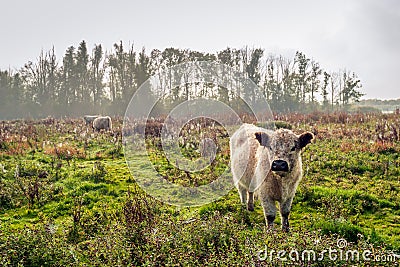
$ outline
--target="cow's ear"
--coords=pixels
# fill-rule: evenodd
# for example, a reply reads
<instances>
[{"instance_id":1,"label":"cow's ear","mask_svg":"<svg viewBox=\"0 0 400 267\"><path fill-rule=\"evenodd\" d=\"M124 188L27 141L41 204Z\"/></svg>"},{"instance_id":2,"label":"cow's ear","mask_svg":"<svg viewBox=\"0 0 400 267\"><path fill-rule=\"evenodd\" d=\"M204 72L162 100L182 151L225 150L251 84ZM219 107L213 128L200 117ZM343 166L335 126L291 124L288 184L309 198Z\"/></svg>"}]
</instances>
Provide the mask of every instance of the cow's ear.
<instances>
[{"instance_id":1,"label":"cow's ear","mask_svg":"<svg viewBox=\"0 0 400 267\"><path fill-rule=\"evenodd\" d=\"M307 144L311 143L311 141L314 137L314 135L310 132L306 132L302 133L299 137L298 148L300 149L304 148Z\"/></svg>"},{"instance_id":2,"label":"cow's ear","mask_svg":"<svg viewBox=\"0 0 400 267\"><path fill-rule=\"evenodd\" d=\"M269 135L263 132L257 132L256 131L255 136L257 140L260 144L260 145L265 146L269 146L270 142L270 138Z\"/></svg>"}]
</instances>

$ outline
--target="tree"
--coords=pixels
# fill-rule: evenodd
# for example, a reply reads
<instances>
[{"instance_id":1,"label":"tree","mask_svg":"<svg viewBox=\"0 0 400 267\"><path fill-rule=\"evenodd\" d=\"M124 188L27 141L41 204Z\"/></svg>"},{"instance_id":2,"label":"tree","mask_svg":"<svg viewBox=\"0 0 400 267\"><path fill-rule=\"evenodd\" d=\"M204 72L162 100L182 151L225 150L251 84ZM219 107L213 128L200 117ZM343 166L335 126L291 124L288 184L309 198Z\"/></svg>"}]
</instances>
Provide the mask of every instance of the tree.
<instances>
[{"instance_id":1,"label":"tree","mask_svg":"<svg viewBox=\"0 0 400 267\"><path fill-rule=\"evenodd\" d=\"M173 89L173 84L179 84L179 82L181 78L182 73L180 73L178 69L174 69L174 72L172 72L172 67L185 61L185 54L182 50L174 48L166 48L162 53L162 59L166 68L169 70L167 74L168 74L168 77L166 77L166 81L164 84L169 88L171 93L170 98L172 102L171 104L176 103L181 100L180 99L180 88L178 87L174 87Z\"/></svg>"},{"instance_id":2,"label":"tree","mask_svg":"<svg viewBox=\"0 0 400 267\"><path fill-rule=\"evenodd\" d=\"M65 56L64 54L63 61L61 87L59 98L61 102L67 110L70 105L76 101L76 87L77 83L75 75L75 48L71 45L66 51Z\"/></svg>"},{"instance_id":3,"label":"tree","mask_svg":"<svg viewBox=\"0 0 400 267\"><path fill-rule=\"evenodd\" d=\"M322 71L319 64L313 60L311 62L311 71L309 79L310 81L311 103L315 103L316 99L315 100L315 95L319 90L319 82L320 84L319 76L321 75Z\"/></svg>"},{"instance_id":4,"label":"tree","mask_svg":"<svg viewBox=\"0 0 400 267\"><path fill-rule=\"evenodd\" d=\"M12 93L11 88L12 84L11 79L12 81L9 71L1 71L0 69L0 107L4 107L9 101L9 100L12 96L11 97Z\"/></svg>"},{"instance_id":5,"label":"tree","mask_svg":"<svg viewBox=\"0 0 400 267\"><path fill-rule=\"evenodd\" d=\"M262 57L264 52L263 50L259 48L255 49L250 49L246 46L241 50L243 70L245 75L257 85L261 84L260 83L261 78L260 67L260 61ZM248 94L249 100L253 102L256 101L256 91L254 90L250 90L250 92L243 92L244 94ZM246 88L253 88L249 85L245 85Z\"/></svg>"},{"instance_id":6,"label":"tree","mask_svg":"<svg viewBox=\"0 0 400 267\"><path fill-rule=\"evenodd\" d=\"M76 52L75 57L75 66L74 70L77 84L76 93L76 100L80 103L85 105L85 104L90 102L89 76L88 69L89 57L87 49L86 42L82 41L79 45Z\"/></svg>"},{"instance_id":7,"label":"tree","mask_svg":"<svg viewBox=\"0 0 400 267\"><path fill-rule=\"evenodd\" d=\"M250 79L257 85L259 85L261 79L260 68L260 61L263 55L264 51L263 49L257 48L258 49L254 49L250 50L250 61L246 66L246 71Z\"/></svg>"},{"instance_id":8,"label":"tree","mask_svg":"<svg viewBox=\"0 0 400 267\"><path fill-rule=\"evenodd\" d=\"M93 106L93 108L98 106L100 102L100 99L102 94L103 86L103 82L105 71L105 69L103 65L103 52L101 44L99 45L95 45L95 46L92 52L92 56L90 60L89 79L89 86L93 100L92 102Z\"/></svg>"},{"instance_id":9,"label":"tree","mask_svg":"<svg viewBox=\"0 0 400 267\"><path fill-rule=\"evenodd\" d=\"M152 70L151 61L150 57L146 55L145 48L144 46L138 56L138 63L136 66L135 72L135 76L136 84L139 86L147 80L152 74Z\"/></svg>"},{"instance_id":10,"label":"tree","mask_svg":"<svg viewBox=\"0 0 400 267\"><path fill-rule=\"evenodd\" d=\"M113 102L117 100L122 100L122 92L125 87L126 63L126 54L125 54L122 41L118 44L114 44L114 48L115 50L114 54L108 55L108 65L110 68L110 85L111 101Z\"/></svg>"},{"instance_id":11,"label":"tree","mask_svg":"<svg viewBox=\"0 0 400 267\"><path fill-rule=\"evenodd\" d=\"M266 66L267 70L264 76L265 77L264 82L264 93L267 100L270 101L271 108L276 111L279 107L278 103L281 99L281 97L278 84L279 83L278 78L280 77L275 77L275 73L279 73L274 71L276 68L275 63L276 59L272 56L271 56L267 59L266 64Z\"/></svg>"},{"instance_id":12,"label":"tree","mask_svg":"<svg viewBox=\"0 0 400 267\"><path fill-rule=\"evenodd\" d=\"M48 67L48 89L50 100L52 101L52 105L57 103L57 97L59 93L59 75L58 62L56 58L54 47L50 50L50 51L48 55L48 62L49 60Z\"/></svg>"},{"instance_id":13,"label":"tree","mask_svg":"<svg viewBox=\"0 0 400 267\"><path fill-rule=\"evenodd\" d=\"M263 49L245 47L241 49L227 48L214 54L186 49L167 48L162 51L154 49L148 54L144 47L137 53L132 45L125 51L122 41L115 43L112 52L105 54L101 45L95 45L89 56L86 42L82 40L77 48L71 46L67 48L60 64L56 59L54 48L47 52L42 50L36 61L29 62L14 74L11 70L0 72L0 107L1 111L13 109L5 107L19 106L22 111L8 112L8 114L28 113L32 116L63 115L77 115L81 112L97 112L106 110L111 114L122 114L125 105L137 88L153 74L160 73L155 93L165 101L159 102L163 112L170 107L193 97L205 97L217 99L240 111L246 110L243 99L250 101L259 101L262 97L270 101L271 108L277 112L288 112L306 110L319 107L317 92L322 96L323 107L345 106L361 99L361 82L354 72L344 71L333 72L323 71L319 63L306 57L304 53L297 51L293 59L288 59L282 56L273 55L265 56ZM205 71L202 76L196 73L196 68L192 73L171 67L187 61L197 62L215 60L230 67ZM263 96L254 91L244 89L249 79L262 88ZM194 75L204 78L207 82L197 81L193 84L189 83Z\"/></svg>"},{"instance_id":14,"label":"tree","mask_svg":"<svg viewBox=\"0 0 400 267\"><path fill-rule=\"evenodd\" d=\"M342 76L343 82L342 97L342 101L343 105L347 105L348 104L352 101L359 102L360 98L364 95L358 89L362 87L361 82L353 71L351 75L349 71L344 71Z\"/></svg>"},{"instance_id":15,"label":"tree","mask_svg":"<svg viewBox=\"0 0 400 267\"><path fill-rule=\"evenodd\" d=\"M141 77L140 78L138 73L139 65L141 64L136 57L136 52L133 45L131 45L131 46L127 53L126 54L126 68L125 83L124 81L125 86L122 91L123 103L127 104L130 99L140 85L146 80L147 80L146 74L145 74ZM145 52L145 48L143 46L143 55L139 55L139 59L139 60L143 60L140 57L146 56ZM147 64L144 61L143 62L143 64Z\"/></svg>"},{"instance_id":16,"label":"tree","mask_svg":"<svg viewBox=\"0 0 400 267\"><path fill-rule=\"evenodd\" d=\"M295 55L295 60L294 60L297 65L298 69L297 78L297 83L298 87L297 92L297 98L300 102L304 104L306 100L306 95L309 91L309 87L307 83L309 75L308 71L310 59L306 58L306 56L301 52L297 51Z\"/></svg>"},{"instance_id":17,"label":"tree","mask_svg":"<svg viewBox=\"0 0 400 267\"><path fill-rule=\"evenodd\" d=\"M235 82L234 84L233 70L238 70L239 60L240 60L239 55L239 51L228 47L227 48L217 53L217 60L221 63L229 67L229 68L223 70L222 76L230 80L222 82L227 85L227 88L220 88L221 100L222 101L226 102L227 99L232 100L236 98L239 98L240 94L240 90L234 90Z\"/></svg>"},{"instance_id":18,"label":"tree","mask_svg":"<svg viewBox=\"0 0 400 267\"><path fill-rule=\"evenodd\" d=\"M328 98L328 92L327 88L329 84L329 81L331 77L331 75L325 71L324 72L324 76L323 85L321 89L322 89L321 94L323 98L323 107L325 107L327 106L329 101Z\"/></svg>"},{"instance_id":19,"label":"tree","mask_svg":"<svg viewBox=\"0 0 400 267\"><path fill-rule=\"evenodd\" d=\"M158 92L158 97L162 98L165 94L165 82L166 82L162 74L163 69L165 69L165 65L163 61L162 53L161 51L157 49L153 49L150 54L150 59L151 69L154 74L157 75L158 80L160 87L159 85Z\"/></svg>"},{"instance_id":20,"label":"tree","mask_svg":"<svg viewBox=\"0 0 400 267\"><path fill-rule=\"evenodd\" d=\"M25 101L34 105L37 113L43 116L50 114L54 111L53 108L56 103L56 99L59 92L58 68L54 48L49 51L45 52L42 50L36 63L29 61L20 72L21 74L19 84L25 83Z\"/></svg>"},{"instance_id":21,"label":"tree","mask_svg":"<svg viewBox=\"0 0 400 267\"><path fill-rule=\"evenodd\" d=\"M0 70L0 119L9 119L26 116L26 111L24 108L25 104L24 95L24 86L23 81L19 72L14 73L14 72L10 70L4 71Z\"/></svg>"},{"instance_id":22,"label":"tree","mask_svg":"<svg viewBox=\"0 0 400 267\"><path fill-rule=\"evenodd\" d=\"M340 99L337 99L338 89L339 84L340 86L340 74L337 72L331 72L330 75L330 85L331 103L331 109L333 110L335 104L335 102L338 106ZM339 92L339 97L340 95L340 90Z\"/></svg>"},{"instance_id":23,"label":"tree","mask_svg":"<svg viewBox=\"0 0 400 267\"><path fill-rule=\"evenodd\" d=\"M296 94L295 89L294 76L295 78L294 69L294 64L291 60L287 59L286 60L283 56L279 56L276 60L278 65L279 71L281 75L280 87L282 91L282 102L284 103L282 111L293 111L297 109L295 95Z\"/></svg>"}]
</instances>

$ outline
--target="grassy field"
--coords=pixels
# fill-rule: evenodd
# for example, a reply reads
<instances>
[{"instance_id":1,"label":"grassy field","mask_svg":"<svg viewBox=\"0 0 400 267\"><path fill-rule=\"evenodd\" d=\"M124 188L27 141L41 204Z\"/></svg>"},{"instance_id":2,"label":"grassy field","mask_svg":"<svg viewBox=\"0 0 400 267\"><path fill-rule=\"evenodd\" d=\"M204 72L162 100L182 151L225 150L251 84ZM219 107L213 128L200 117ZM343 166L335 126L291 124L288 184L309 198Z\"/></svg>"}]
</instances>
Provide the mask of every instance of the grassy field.
<instances>
[{"instance_id":1,"label":"grassy field","mask_svg":"<svg viewBox=\"0 0 400 267\"><path fill-rule=\"evenodd\" d=\"M400 261L393 253L400 254L400 118L393 115L336 114L288 115L277 117L276 126L290 127L297 133L307 130L312 131L317 138L303 152L304 177L294 200L291 215L291 231L288 235L280 231L279 218L274 230L267 230L260 204L256 202L255 212L248 212L241 207L238 194L234 189L217 201L200 207L182 208L167 205L149 196L137 185L126 164L121 136L122 120L114 118L114 132L96 133L87 128L80 119L21 121L0 121L0 266L398 266ZM224 130L217 127L212 129L219 148L214 163L200 172L189 174L172 166L163 155L157 133L151 131L146 141L146 149L155 168L166 180L189 187L196 187L210 182L223 172L229 162L229 140ZM198 133L191 132L184 137L191 146L182 144L182 153L193 160L199 157Z\"/></svg>"}]
</instances>

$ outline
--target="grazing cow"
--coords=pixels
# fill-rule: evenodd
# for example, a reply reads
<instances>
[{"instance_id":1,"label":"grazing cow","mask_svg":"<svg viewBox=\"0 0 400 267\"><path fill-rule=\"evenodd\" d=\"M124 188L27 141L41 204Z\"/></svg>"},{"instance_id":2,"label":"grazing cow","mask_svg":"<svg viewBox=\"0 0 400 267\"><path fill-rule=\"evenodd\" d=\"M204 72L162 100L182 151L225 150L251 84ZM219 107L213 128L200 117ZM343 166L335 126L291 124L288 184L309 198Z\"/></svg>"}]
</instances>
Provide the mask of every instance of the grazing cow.
<instances>
[{"instance_id":1,"label":"grazing cow","mask_svg":"<svg viewBox=\"0 0 400 267\"><path fill-rule=\"evenodd\" d=\"M95 119L94 118L93 125L92 124L93 128L94 129L97 131L104 130L112 130L112 122L110 117L108 116L100 116Z\"/></svg>"},{"instance_id":2,"label":"grazing cow","mask_svg":"<svg viewBox=\"0 0 400 267\"><path fill-rule=\"evenodd\" d=\"M85 115L83 118L86 125L92 125L94 120L100 116L97 115Z\"/></svg>"},{"instance_id":3,"label":"grazing cow","mask_svg":"<svg viewBox=\"0 0 400 267\"><path fill-rule=\"evenodd\" d=\"M298 135L287 129L280 129L275 132L249 124L244 124L235 132L230 141L231 163L231 167L234 181L239 193L242 204L247 205L247 209L251 211L254 210L254 191L257 190L264 212L265 219L269 228L273 228L273 224L276 214L276 208L275 201L279 202L281 218L282 218L282 229L287 232L289 231L289 215L293 199L298 185L302 177L302 168L301 151L313 138L313 134L309 132Z\"/></svg>"}]
</instances>

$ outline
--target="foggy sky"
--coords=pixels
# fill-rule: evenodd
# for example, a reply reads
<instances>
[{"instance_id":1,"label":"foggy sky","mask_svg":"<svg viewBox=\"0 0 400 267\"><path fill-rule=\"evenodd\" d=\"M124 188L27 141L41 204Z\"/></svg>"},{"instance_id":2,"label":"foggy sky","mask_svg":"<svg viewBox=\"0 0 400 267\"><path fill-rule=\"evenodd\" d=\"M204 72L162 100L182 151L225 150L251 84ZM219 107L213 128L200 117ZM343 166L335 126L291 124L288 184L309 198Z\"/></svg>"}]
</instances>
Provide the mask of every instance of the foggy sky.
<instances>
[{"instance_id":1,"label":"foggy sky","mask_svg":"<svg viewBox=\"0 0 400 267\"><path fill-rule=\"evenodd\" d=\"M228 47L241 48L245 45L264 48L266 54L280 54L292 59L297 50L320 63L322 68L328 71L337 71L345 68L356 73L363 83L362 92L367 94L364 98L379 98L383 99L400 98L400 0L354 0L321 1L315 0L291 1L274 1L198 0L194 1L174 0L113 1L89 0L82 1L74 0L65 1L49 0L3 1L0 11L0 69L19 69L29 61L36 61L42 49L47 52L54 46L60 63L65 50L72 45L77 47L82 40L86 41L90 52L95 44L102 44L105 49L111 50L114 43L122 40L127 48L129 44L134 44L138 51L144 45L148 52L154 48L162 49L172 47L214 53Z\"/></svg>"}]
</instances>

